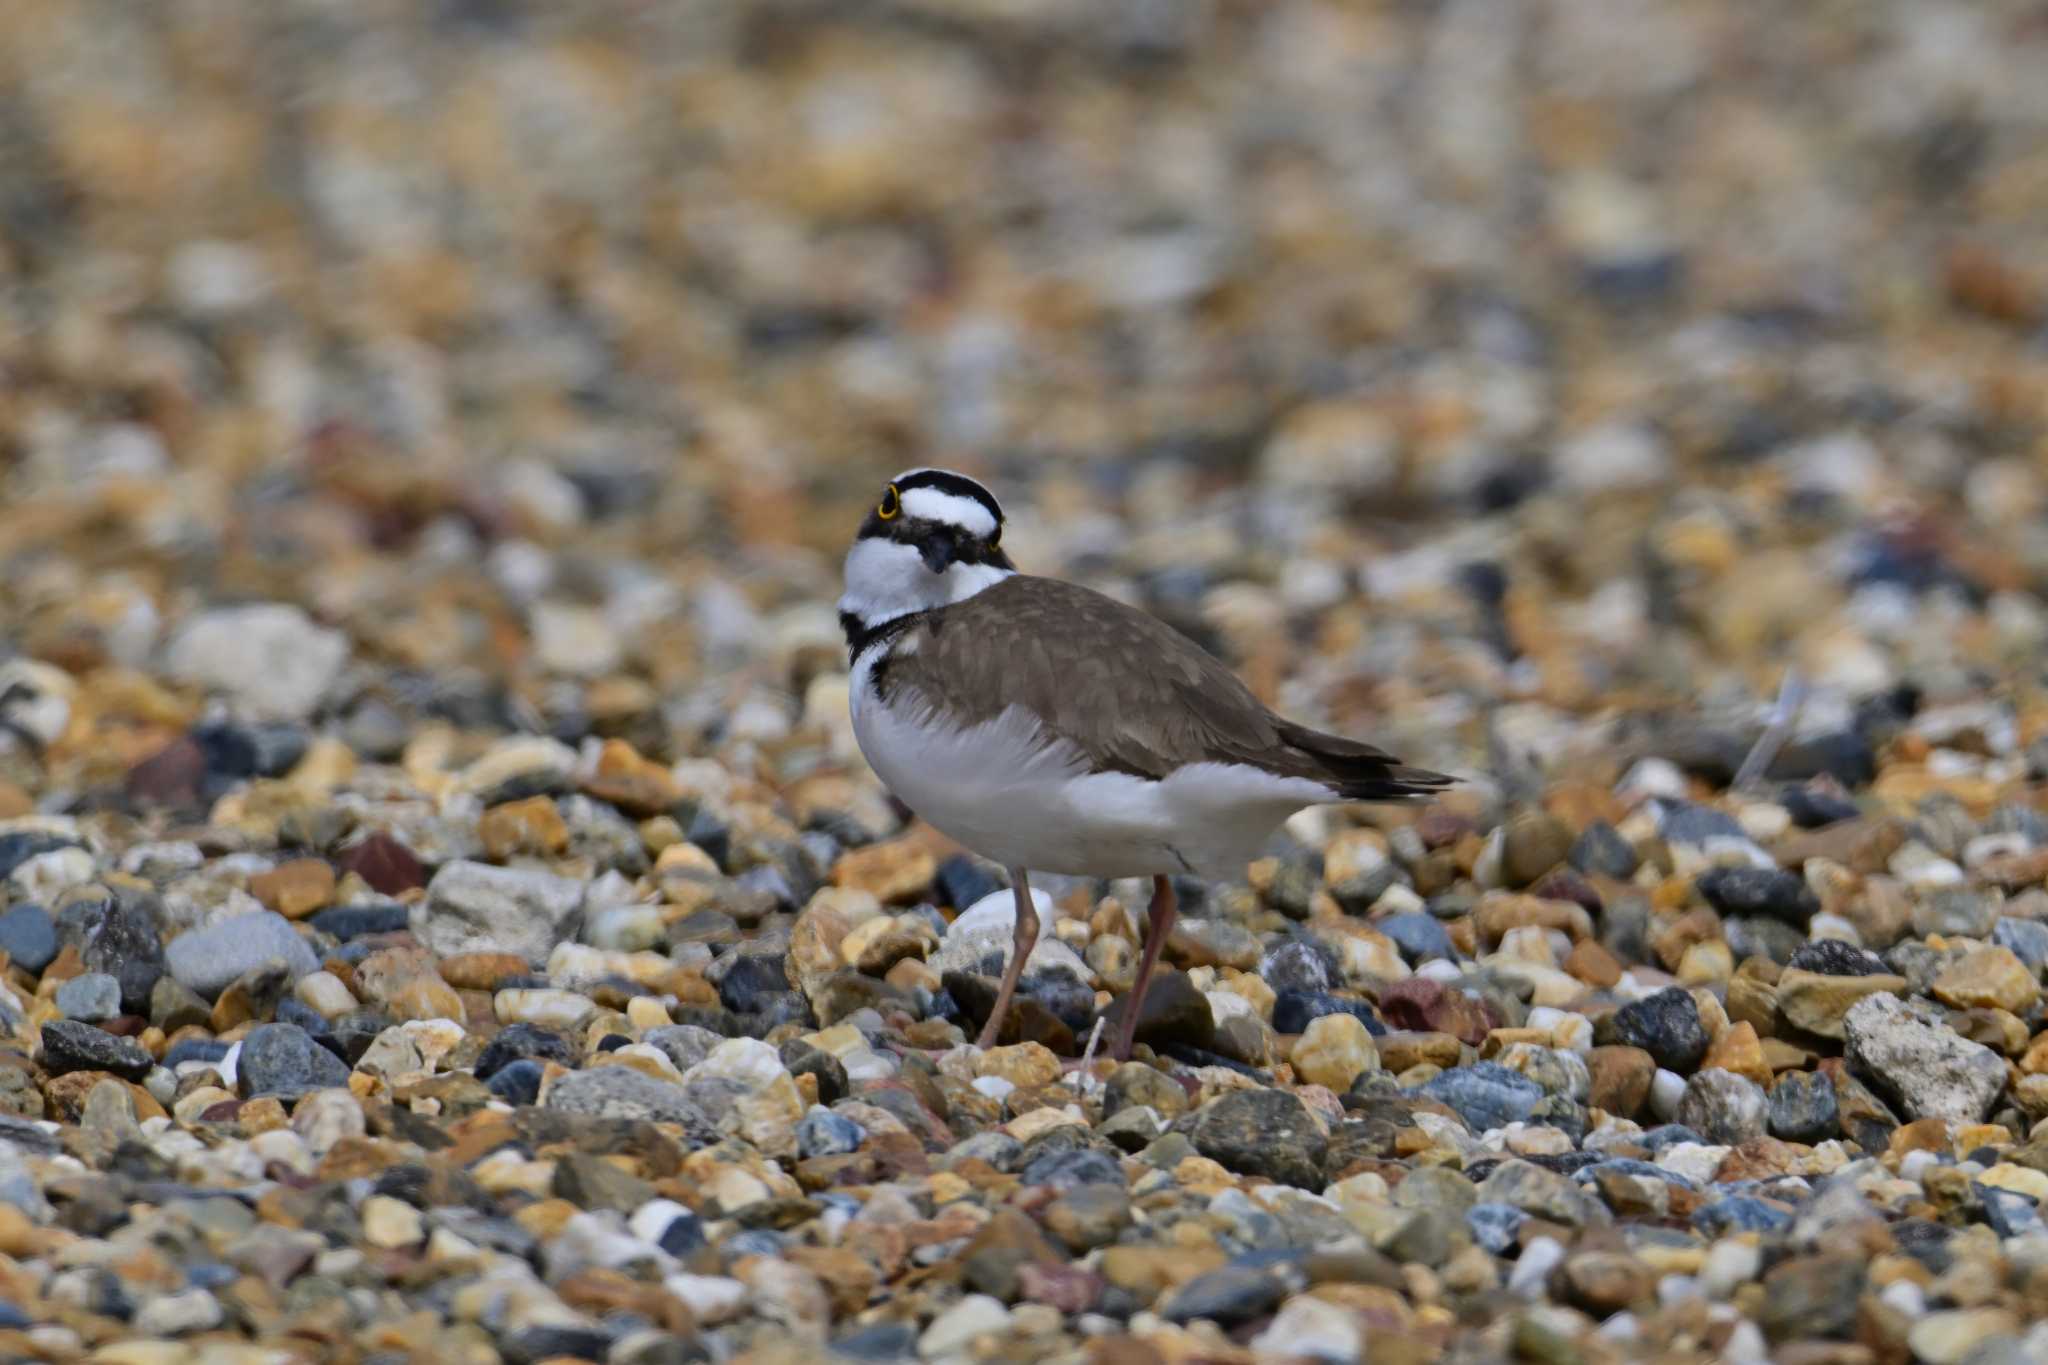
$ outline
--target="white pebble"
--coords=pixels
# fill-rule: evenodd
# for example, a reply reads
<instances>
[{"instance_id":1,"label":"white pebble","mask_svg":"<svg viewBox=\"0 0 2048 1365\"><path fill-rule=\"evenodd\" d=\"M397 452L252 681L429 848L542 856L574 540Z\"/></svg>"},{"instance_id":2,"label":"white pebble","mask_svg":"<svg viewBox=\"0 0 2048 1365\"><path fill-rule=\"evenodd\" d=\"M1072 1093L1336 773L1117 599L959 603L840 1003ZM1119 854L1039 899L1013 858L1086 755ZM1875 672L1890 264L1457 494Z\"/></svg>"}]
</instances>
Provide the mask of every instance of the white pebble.
<instances>
[{"instance_id":1,"label":"white pebble","mask_svg":"<svg viewBox=\"0 0 2048 1365\"><path fill-rule=\"evenodd\" d=\"M1653 1076L1649 1097L1652 1110L1662 1121L1672 1121L1685 1091L1686 1083L1684 1078L1667 1069L1659 1068Z\"/></svg>"},{"instance_id":2,"label":"white pebble","mask_svg":"<svg viewBox=\"0 0 2048 1365\"><path fill-rule=\"evenodd\" d=\"M1924 1290L1909 1280L1900 1279L1890 1284L1879 1295L1880 1301L1907 1318L1916 1319L1924 1315L1926 1306Z\"/></svg>"},{"instance_id":3,"label":"white pebble","mask_svg":"<svg viewBox=\"0 0 2048 1365\"><path fill-rule=\"evenodd\" d=\"M1549 1275L1565 1257L1565 1247L1556 1239L1540 1235L1525 1246L1510 1275L1508 1285L1509 1292L1525 1298L1535 1299L1543 1295Z\"/></svg>"}]
</instances>

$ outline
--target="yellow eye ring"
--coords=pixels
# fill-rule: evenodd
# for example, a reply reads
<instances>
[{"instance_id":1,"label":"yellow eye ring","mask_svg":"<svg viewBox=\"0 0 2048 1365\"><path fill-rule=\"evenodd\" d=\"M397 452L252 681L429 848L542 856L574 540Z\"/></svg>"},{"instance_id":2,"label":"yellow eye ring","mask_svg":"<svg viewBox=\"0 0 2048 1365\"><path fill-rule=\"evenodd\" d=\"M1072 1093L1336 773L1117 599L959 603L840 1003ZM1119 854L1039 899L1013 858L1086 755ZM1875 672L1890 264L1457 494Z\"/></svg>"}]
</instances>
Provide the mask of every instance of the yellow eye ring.
<instances>
[{"instance_id":1,"label":"yellow eye ring","mask_svg":"<svg viewBox=\"0 0 2048 1365\"><path fill-rule=\"evenodd\" d=\"M895 518L901 511L900 498L896 486L892 484L887 487L877 510L878 517L885 521Z\"/></svg>"}]
</instances>

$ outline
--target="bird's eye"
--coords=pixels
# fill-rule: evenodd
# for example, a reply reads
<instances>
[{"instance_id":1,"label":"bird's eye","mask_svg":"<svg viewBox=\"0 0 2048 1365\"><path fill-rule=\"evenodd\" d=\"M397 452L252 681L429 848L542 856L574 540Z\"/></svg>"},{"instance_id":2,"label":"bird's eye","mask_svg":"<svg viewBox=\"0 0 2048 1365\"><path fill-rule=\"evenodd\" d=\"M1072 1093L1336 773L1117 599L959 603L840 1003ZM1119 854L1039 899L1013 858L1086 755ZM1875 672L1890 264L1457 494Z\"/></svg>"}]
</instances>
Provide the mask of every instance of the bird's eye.
<instances>
[{"instance_id":1,"label":"bird's eye","mask_svg":"<svg viewBox=\"0 0 2048 1365\"><path fill-rule=\"evenodd\" d=\"M896 486L891 484L886 489L877 510L877 515L884 520L892 519L898 515L901 509L900 499Z\"/></svg>"}]
</instances>

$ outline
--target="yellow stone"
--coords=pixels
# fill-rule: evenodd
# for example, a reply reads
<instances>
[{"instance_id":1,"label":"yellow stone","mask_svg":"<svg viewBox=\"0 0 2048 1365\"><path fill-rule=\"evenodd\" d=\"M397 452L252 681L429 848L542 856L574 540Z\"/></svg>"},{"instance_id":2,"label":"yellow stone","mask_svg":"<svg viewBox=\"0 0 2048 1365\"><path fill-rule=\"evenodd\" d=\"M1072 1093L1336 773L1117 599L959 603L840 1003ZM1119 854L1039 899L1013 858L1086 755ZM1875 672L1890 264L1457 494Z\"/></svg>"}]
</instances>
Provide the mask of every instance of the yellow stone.
<instances>
[{"instance_id":1,"label":"yellow stone","mask_svg":"<svg viewBox=\"0 0 2048 1365\"><path fill-rule=\"evenodd\" d=\"M2000 945L1987 945L1971 951L1939 973L1932 983L1931 994L1953 1008L1995 1008L2020 1013L2033 1004L2040 996L2039 983L2013 951Z\"/></svg>"},{"instance_id":2,"label":"yellow stone","mask_svg":"<svg viewBox=\"0 0 2048 1365\"><path fill-rule=\"evenodd\" d=\"M627 1002L626 1016L636 1029L643 1033L653 1029L671 1025L673 1021L661 999L650 996L637 996Z\"/></svg>"},{"instance_id":3,"label":"yellow stone","mask_svg":"<svg viewBox=\"0 0 2048 1365\"><path fill-rule=\"evenodd\" d=\"M975 1059L975 1072L978 1077L997 1076L1022 1090L1054 1084L1061 1077L1061 1066L1058 1056L1038 1042L1025 1042L1015 1045L989 1049Z\"/></svg>"},{"instance_id":4,"label":"yellow stone","mask_svg":"<svg viewBox=\"0 0 2048 1365\"><path fill-rule=\"evenodd\" d=\"M1718 1068L1730 1071L1767 1088L1771 1084L1773 1072L1756 1031L1750 1023L1744 1021L1732 1025L1712 1044L1700 1065L1700 1069Z\"/></svg>"}]
</instances>

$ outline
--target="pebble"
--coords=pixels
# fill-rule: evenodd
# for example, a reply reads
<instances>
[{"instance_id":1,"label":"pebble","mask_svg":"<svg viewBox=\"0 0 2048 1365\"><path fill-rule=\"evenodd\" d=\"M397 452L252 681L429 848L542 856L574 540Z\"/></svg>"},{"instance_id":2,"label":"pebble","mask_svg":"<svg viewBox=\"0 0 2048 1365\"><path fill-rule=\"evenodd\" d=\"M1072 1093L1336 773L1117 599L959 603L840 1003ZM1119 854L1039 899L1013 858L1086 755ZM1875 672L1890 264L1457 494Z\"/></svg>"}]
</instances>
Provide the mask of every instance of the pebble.
<instances>
[{"instance_id":1,"label":"pebble","mask_svg":"<svg viewBox=\"0 0 2048 1365\"><path fill-rule=\"evenodd\" d=\"M231 982L272 961L282 963L293 980L319 969L320 962L302 935L282 916L269 910L225 919L206 928L191 930L172 939L165 949L164 962L174 980L203 997L216 998Z\"/></svg>"}]
</instances>

